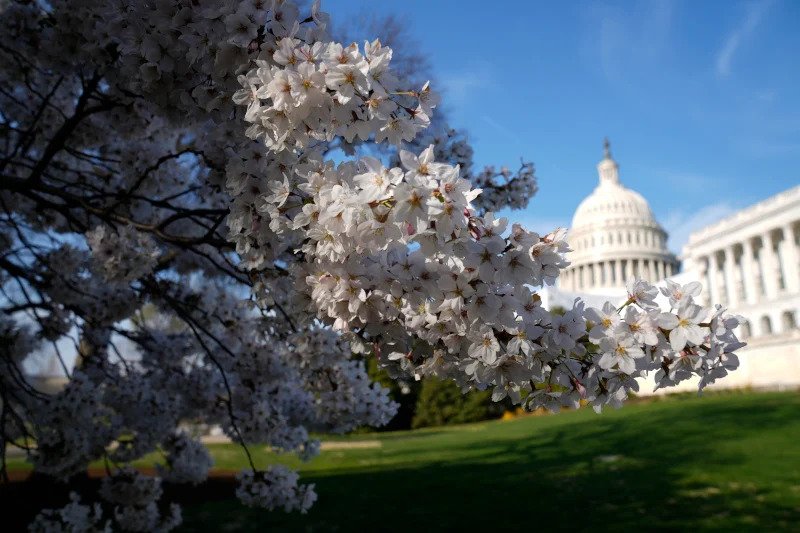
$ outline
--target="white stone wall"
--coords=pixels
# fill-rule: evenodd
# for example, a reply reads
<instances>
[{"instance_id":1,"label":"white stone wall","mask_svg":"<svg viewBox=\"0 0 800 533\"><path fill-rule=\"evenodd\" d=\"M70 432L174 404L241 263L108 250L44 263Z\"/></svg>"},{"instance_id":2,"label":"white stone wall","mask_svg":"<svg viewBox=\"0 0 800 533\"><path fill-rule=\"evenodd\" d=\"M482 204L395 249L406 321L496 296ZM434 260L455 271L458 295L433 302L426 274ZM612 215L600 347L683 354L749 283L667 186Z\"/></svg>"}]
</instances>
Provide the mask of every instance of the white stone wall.
<instances>
[{"instance_id":1,"label":"white stone wall","mask_svg":"<svg viewBox=\"0 0 800 533\"><path fill-rule=\"evenodd\" d=\"M692 234L683 252L687 275L702 282L707 288L703 301L724 304L732 311L744 317L747 321L742 328L743 337L754 340L772 336L784 336L798 331L798 317L800 313L800 185L758 203L712 225Z\"/></svg>"},{"instance_id":2,"label":"white stone wall","mask_svg":"<svg viewBox=\"0 0 800 533\"><path fill-rule=\"evenodd\" d=\"M700 300L703 304L719 303L746 319L738 334L749 345L739 351L741 365L738 370L708 389L743 388L800 388L800 235L800 185L740 211L691 235L682 255L684 271L671 277L667 267L668 257L647 254L632 236L631 245L627 245L627 233L622 233L622 239L611 237L592 242L589 236L607 229L595 228L592 232L578 231L576 245L579 261L568 269L557 288L548 288L542 304L570 306L575 297L583 297L589 305L598 306L605 300L616 303L623 300L619 287L609 287L605 280L625 280L634 275L651 280L670 278L682 284L699 280L705 288ZM696 379L655 394L696 390ZM640 381L642 395L653 394L654 383L652 377ZM596 260L590 261L586 253L596 254Z\"/></svg>"},{"instance_id":3,"label":"white stone wall","mask_svg":"<svg viewBox=\"0 0 800 533\"><path fill-rule=\"evenodd\" d=\"M759 388L800 388L800 330L797 325L800 309L800 185L753 205L692 234L682 253L686 271L675 278L683 284L693 280L702 282L705 289L701 299L705 303L721 303L734 313L742 316L747 321L739 328L738 335L749 344L739 352L741 363L740 369L709 389L748 387ZM641 388L644 395L652 390L652 379ZM693 390L696 382L681 385L680 390Z\"/></svg>"},{"instance_id":4,"label":"white stone wall","mask_svg":"<svg viewBox=\"0 0 800 533\"><path fill-rule=\"evenodd\" d=\"M740 367L720 381L707 387L707 391L743 388L779 390L790 390L800 388L800 332L796 331L790 334L772 336L768 338L752 339L746 348L738 352L740 360ZM640 379L640 396L667 394L678 392L697 391L698 379L687 380L674 387L653 391L655 383L652 375L645 379Z\"/></svg>"}]
</instances>

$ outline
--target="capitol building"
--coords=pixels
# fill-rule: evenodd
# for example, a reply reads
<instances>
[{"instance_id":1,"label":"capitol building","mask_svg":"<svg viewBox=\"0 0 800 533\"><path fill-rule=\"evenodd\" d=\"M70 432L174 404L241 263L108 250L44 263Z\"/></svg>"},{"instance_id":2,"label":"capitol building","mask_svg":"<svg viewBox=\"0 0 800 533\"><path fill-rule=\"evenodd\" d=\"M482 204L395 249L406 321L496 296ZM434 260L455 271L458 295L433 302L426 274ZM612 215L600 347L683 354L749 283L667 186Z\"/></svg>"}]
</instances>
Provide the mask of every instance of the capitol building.
<instances>
[{"instance_id":1,"label":"capitol building","mask_svg":"<svg viewBox=\"0 0 800 533\"><path fill-rule=\"evenodd\" d=\"M739 351L741 368L710 388L752 387L757 388L800 388L800 330L797 325L800 307L800 185L748 207L691 234L679 258L667 248L668 232L656 220L645 198L621 183L618 163L613 158L606 140L604 157L597 166L599 180L596 188L578 205L567 238L573 251L567 256L571 263L562 273L556 286L544 288L540 293L545 307L571 307L575 298L580 297L589 305L600 306L607 301L620 305L627 298L625 284L630 277L639 277L663 286L666 278L682 284L699 280L704 285L700 300L705 306L717 302L745 319L737 334L749 345ZM642 383L641 394L652 392L652 383ZM696 389L694 383L684 382L677 390Z\"/></svg>"},{"instance_id":2,"label":"capitol building","mask_svg":"<svg viewBox=\"0 0 800 533\"><path fill-rule=\"evenodd\" d=\"M598 165L599 183L593 192L580 203L574 215L568 241L573 250L569 257L571 265L563 272L561 282L565 290L601 295L624 294L625 281L633 276L651 280L660 280L674 275L678 270L678 260L667 250L667 234L656 220L646 200L638 193L620 184L618 164L611 157L609 143L605 141L605 158Z\"/></svg>"}]
</instances>

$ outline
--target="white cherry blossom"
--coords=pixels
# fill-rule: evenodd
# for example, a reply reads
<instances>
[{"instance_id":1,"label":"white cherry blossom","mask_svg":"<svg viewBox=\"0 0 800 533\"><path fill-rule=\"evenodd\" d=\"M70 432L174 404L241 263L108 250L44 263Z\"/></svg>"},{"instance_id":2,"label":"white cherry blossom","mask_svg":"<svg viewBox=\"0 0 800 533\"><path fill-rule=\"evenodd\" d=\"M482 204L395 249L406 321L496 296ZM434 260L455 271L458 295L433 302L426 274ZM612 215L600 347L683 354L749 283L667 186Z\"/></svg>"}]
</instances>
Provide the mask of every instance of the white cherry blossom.
<instances>
[{"instance_id":1,"label":"white cherry blossom","mask_svg":"<svg viewBox=\"0 0 800 533\"><path fill-rule=\"evenodd\" d=\"M662 329L669 330L669 340L673 350L679 352L687 346L687 342L691 346L697 346L703 343L707 334L705 330L700 325L707 315L707 311L703 308L688 301L684 301L678 308L675 313L661 313L658 318L658 324Z\"/></svg>"}]
</instances>

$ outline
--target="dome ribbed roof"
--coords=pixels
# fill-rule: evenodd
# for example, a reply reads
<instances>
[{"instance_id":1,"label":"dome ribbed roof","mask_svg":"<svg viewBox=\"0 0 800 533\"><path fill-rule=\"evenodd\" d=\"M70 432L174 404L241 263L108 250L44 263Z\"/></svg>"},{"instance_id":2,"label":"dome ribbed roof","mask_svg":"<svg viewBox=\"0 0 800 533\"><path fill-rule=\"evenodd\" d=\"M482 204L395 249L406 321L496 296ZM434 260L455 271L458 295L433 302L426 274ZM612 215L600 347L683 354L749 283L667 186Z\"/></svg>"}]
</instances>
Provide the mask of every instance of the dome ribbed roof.
<instances>
[{"instance_id":1,"label":"dome ribbed roof","mask_svg":"<svg viewBox=\"0 0 800 533\"><path fill-rule=\"evenodd\" d=\"M583 200L576 210L572 222L573 231L589 227L602 227L610 225L655 226L657 222L647 202L640 194L617 183L609 182L601 182L590 195Z\"/></svg>"},{"instance_id":2,"label":"dome ribbed roof","mask_svg":"<svg viewBox=\"0 0 800 533\"><path fill-rule=\"evenodd\" d=\"M593 192L581 202L574 215L572 223L572 232L579 232L585 229L620 225L649 227L658 226L655 218L646 200L638 193L623 186L619 180L619 168L616 162L611 157L609 143L605 140L605 157L598 165L599 183Z\"/></svg>"}]
</instances>

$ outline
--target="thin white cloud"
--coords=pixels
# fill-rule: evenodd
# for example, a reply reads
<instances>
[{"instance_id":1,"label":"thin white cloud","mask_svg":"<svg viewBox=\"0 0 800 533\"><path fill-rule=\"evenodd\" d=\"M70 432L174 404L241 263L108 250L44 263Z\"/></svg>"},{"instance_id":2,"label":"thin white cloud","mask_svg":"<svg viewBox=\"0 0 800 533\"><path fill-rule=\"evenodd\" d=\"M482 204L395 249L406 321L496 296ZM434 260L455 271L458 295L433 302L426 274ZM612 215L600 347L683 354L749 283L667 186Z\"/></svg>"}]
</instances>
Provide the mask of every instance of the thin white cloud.
<instances>
[{"instance_id":1,"label":"thin white cloud","mask_svg":"<svg viewBox=\"0 0 800 533\"><path fill-rule=\"evenodd\" d=\"M768 158L778 156L784 156L800 154L800 142L794 142L790 140L781 140L757 138L745 139L738 143L741 149L751 156L762 158Z\"/></svg>"},{"instance_id":2,"label":"thin white cloud","mask_svg":"<svg viewBox=\"0 0 800 533\"><path fill-rule=\"evenodd\" d=\"M509 141L513 144L520 145L520 138L519 134L506 127L499 123L488 115L481 116L481 120L487 124L503 136Z\"/></svg>"},{"instance_id":3,"label":"thin white cloud","mask_svg":"<svg viewBox=\"0 0 800 533\"><path fill-rule=\"evenodd\" d=\"M441 81L443 92L447 93L448 97L459 100L464 100L473 90L481 87L482 81L480 78L468 73L454 73L447 76L442 77Z\"/></svg>"},{"instance_id":4,"label":"thin white cloud","mask_svg":"<svg viewBox=\"0 0 800 533\"><path fill-rule=\"evenodd\" d=\"M662 183L669 183L671 187L689 192L701 192L706 191L713 187L718 187L725 181L721 178L692 172L679 171L663 169L653 169L652 172Z\"/></svg>"},{"instance_id":5,"label":"thin white cloud","mask_svg":"<svg viewBox=\"0 0 800 533\"><path fill-rule=\"evenodd\" d=\"M661 223L669 235L668 246L673 253L680 254L684 245L688 242L690 234L718 221L741 209L727 202L708 205L695 211L679 210L672 210Z\"/></svg>"},{"instance_id":6,"label":"thin white cloud","mask_svg":"<svg viewBox=\"0 0 800 533\"><path fill-rule=\"evenodd\" d=\"M440 89L445 96L448 104L458 108L469 104L470 99L476 97L480 91L493 85L490 65L484 62L479 62L470 66L465 71L456 71L446 72L437 78Z\"/></svg>"},{"instance_id":7,"label":"thin white cloud","mask_svg":"<svg viewBox=\"0 0 800 533\"><path fill-rule=\"evenodd\" d=\"M640 4L636 10L600 3L591 3L586 11L586 23L591 27L585 33L584 51L592 61L596 62L606 78L611 81L623 81L625 72L657 61L660 56L669 50L673 13L673 3L668 0L659 0Z\"/></svg>"},{"instance_id":8,"label":"thin white cloud","mask_svg":"<svg viewBox=\"0 0 800 533\"><path fill-rule=\"evenodd\" d=\"M752 34L772 4L773 0L762 0L764 1L747 4L746 13L739 26L728 35L716 58L716 71L719 76L724 77L728 76L731 71L731 66L735 55L744 40Z\"/></svg>"}]
</instances>

